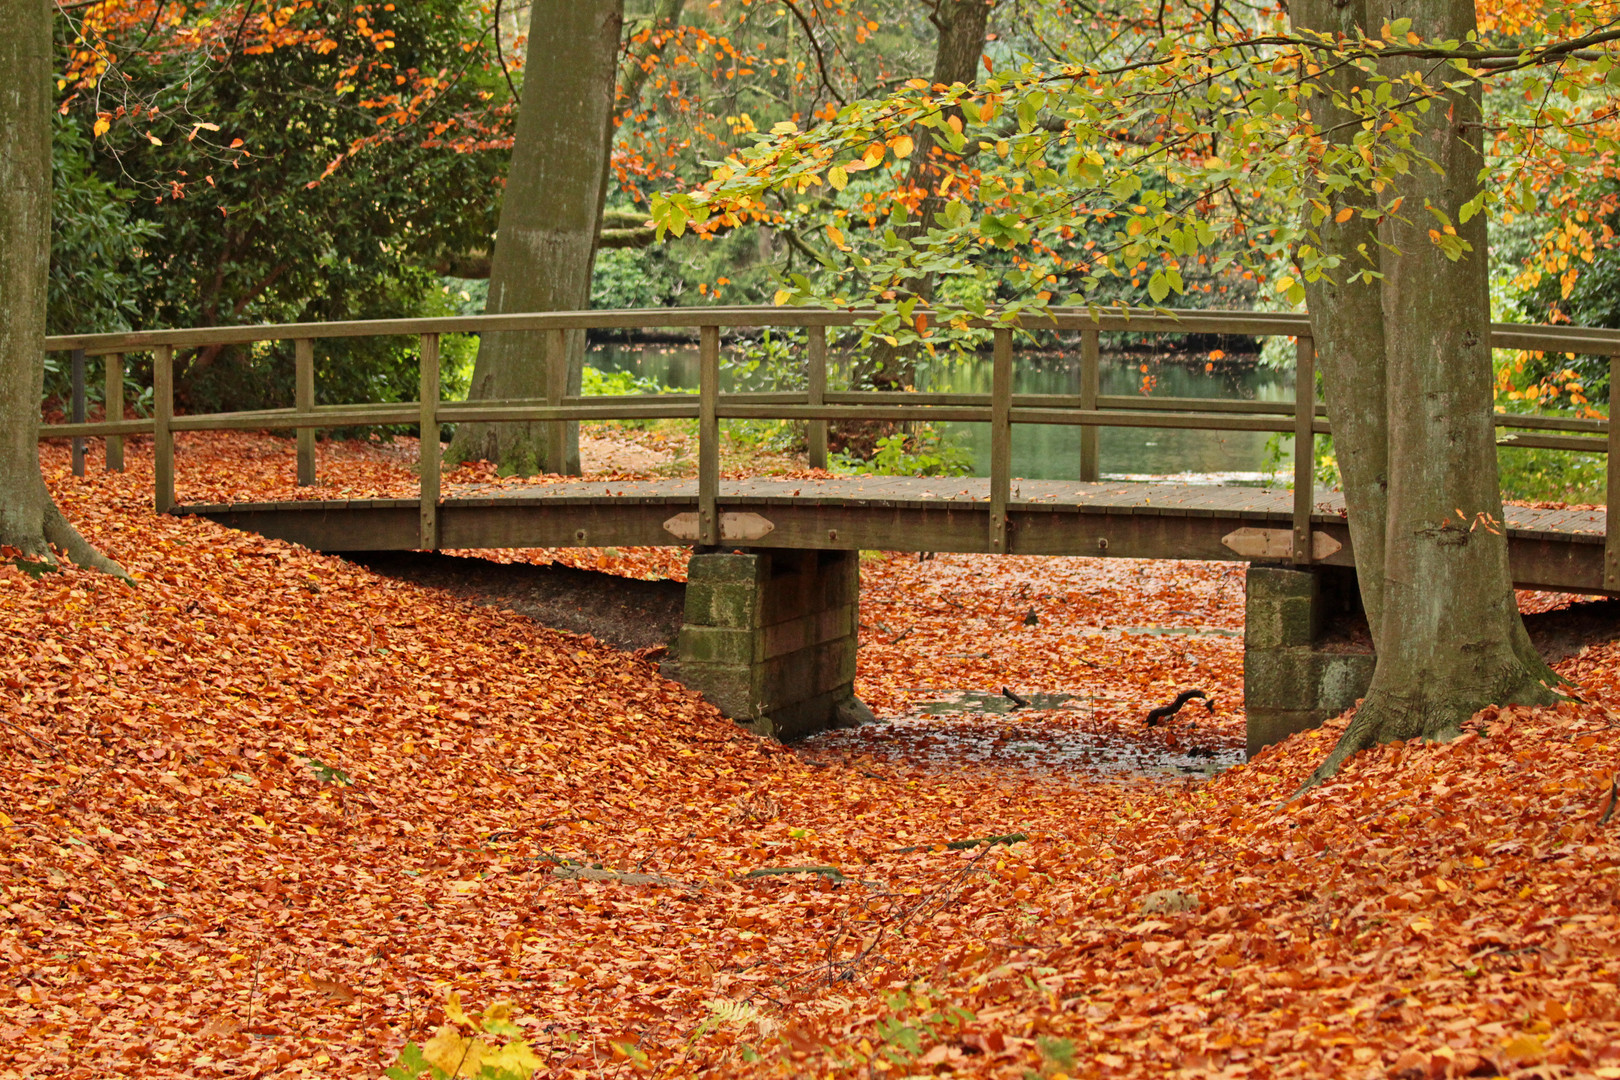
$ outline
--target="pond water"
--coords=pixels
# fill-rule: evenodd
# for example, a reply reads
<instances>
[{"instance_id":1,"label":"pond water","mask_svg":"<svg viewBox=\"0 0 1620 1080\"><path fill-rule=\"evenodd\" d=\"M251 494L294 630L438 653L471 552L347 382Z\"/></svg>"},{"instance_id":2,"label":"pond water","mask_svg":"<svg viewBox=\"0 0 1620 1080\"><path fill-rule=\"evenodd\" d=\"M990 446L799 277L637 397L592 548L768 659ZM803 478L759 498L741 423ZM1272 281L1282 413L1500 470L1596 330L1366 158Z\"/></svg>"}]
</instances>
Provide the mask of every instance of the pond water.
<instances>
[{"instance_id":1,"label":"pond water","mask_svg":"<svg viewBox=\"0 0 1620 1080\"><path fill-rule=\"evenodd\" d=\"M1268 433L1135 428L1103 428L1099 435L1100 468L1106 478L1174 478L1191 482L1258 483L1288 476L1291 440L1283 439L1281 460L1272 460L1267 450ZM1140 395L1146 380L1152 380L1150 396L1236 400L1291 401L1293 394L1293 374L1225 360L1206 371L1203 357L1103 353L1101 360L1101 394ZM1079 476L1080 428L1027 424L1013 426L1012 475L1030 479L1075 479ZM675 389L697 389L698 353L694 346L593 346L588 363L603 372L624 371ZM1028 352L1015 357L1014 393L1077 394L1079 386L1079 354L1064 352ZM988 355L974 355L933 372L919 389L944 392L989 393L993 363ZM988 475L990 433L988 424L940 424L943 433L972 453L976 475ZM728 356L722 359L722 389L744 389ZM832 386L847 386L847 363L832 357Z\"/></svg>"}]
</instances>

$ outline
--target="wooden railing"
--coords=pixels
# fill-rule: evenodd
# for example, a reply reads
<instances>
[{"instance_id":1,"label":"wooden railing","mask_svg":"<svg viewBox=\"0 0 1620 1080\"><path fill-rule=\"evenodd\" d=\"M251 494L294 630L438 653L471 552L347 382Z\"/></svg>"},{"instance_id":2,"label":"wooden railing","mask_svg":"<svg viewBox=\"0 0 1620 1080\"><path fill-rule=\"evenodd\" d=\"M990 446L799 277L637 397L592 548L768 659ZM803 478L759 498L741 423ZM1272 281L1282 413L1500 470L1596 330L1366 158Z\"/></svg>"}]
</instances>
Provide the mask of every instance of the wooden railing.
<instances>
[{"instance_id":1,"label":"wooden railing","mask_svg":"<svg viewBox=\"0 0 1620 1080\"><path fill-rule=\"evenodd\" d=\"M986 322L994 340L991 393L833 392L827 389L827 331L871 318L871 312L718 307L712 308L571 312L206 328L52 337L45 348L72 353L74 380L72 422L40 427L40 438L72 437L76 472L83 473L82 438L105 436L108 469L122 468L122 438L143 433L154 436L155 508L164 513L174 506L174 434L190 430L296 429L298 483L315 483L314 434L320 428L415 424L432 433L443 423L518 421L547 423L552 446L559 446L565 422L608 419L696 418L698 422L700 544L719 543L719 422L732 418L808 421L810 463L826 466L828 421L980 421L990 424L990 549L1005 552L1011 477L1011 425L1020 423L1080 426L1080 476L1098 479L1098 429L1111 426L1285 433L1294 438L1293 561L1312 562L1310 538L1316 435L1330 433L1324 409L1310 392L1286 403L1101 395L1100 340L1104 332L1287 336L1296 338L1296 388L1314 388L1315 350L1304 316L1260 312L1064 310L1030 320L1030 328L1081 333L1080 381L1075 394L1013 394L1014 328ZM566 335L592 329L699 329L699 394L568 397L557 363L544 398L444 403L440 400L438 350L441 334L544 331L548 356L566 356ZM279 341L295 342L295 405L290 408L179 416L173 410L173 365L176 349ZM406 335L420 338L420 401L413 403L315 405L314 342L323 339ZM803 392L727 393L720 392L721 331L785 327L805 330L808 388ZM1496 425L1540 433L1502 438L1515 446L1620 455L1620 427L1606 420L1497 413ZM1494 324L1491 347L1609 356L1612 387L1620 384L1620 331L1578 327ZM123 420L123 356L140 350L152 353L154 398L151 419ZM422 454L420 546L437 548L441 455ZM84 418L84 360L87 355L105 355L107 415L121 419L86 422ZM1603 587L1620 592L1620 527L1608 516ZM1620 501L1620 467L1607 469L1608 506Z\"/></svg>"}]
</instances>

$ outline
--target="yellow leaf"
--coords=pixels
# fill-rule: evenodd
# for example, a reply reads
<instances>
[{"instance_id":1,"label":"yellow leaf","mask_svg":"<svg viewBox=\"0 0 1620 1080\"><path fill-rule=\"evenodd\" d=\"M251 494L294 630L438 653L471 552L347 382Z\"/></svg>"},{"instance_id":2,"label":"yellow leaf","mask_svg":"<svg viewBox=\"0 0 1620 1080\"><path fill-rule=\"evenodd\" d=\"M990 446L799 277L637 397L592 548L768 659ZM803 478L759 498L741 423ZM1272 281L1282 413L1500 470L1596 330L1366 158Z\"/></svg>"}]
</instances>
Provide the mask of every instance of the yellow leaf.
<instances>
[{"instance_id":1,"label":"yellow leaf","mask_svg":"<svg viewBox=\"0 0 1620 1080\"><path fill-rule=\"evenodd\" d=\"M105 116L100 116L96 121L93 127L93 136L99 137L105 134L110 128L110 119Z\"/></svg>"},{"instance_id":2,"label":"yellow leaf","mask_svg":"<svg viewBox=\"0 0 1620 1080\"><path fill-rule=\"evenodd\" d=\"M845 249L846 245L846 239L844 233L834 225L827 225L827 233L832 242L841 249Z\"/></svg>"},{"instance_id":3,"label":"yellow leaf","mask_svg":"<svg viewBox=\"0 0 1620 1080\"><path fill-rule=\"evenodd\" d=\"M475 1076L479 1070L483 1056L484 1044L462 1036L453 1025L445 1024L422 1048L423 1057L432 1065L450 1077Z\"/></svg>"},{"instance_id":4,"label":"yellow leaf","mask_svg":"<svg viewBox=\"0 0 1620 1080\"><path fill-rule=\"evenodd\" d=\"M466 1026L472 1026L462 1007L459 992L451 991L447 996L445 1008L445 1016L454 1024Z\"/></svg>"},{"instance_id":5,"label":"yellow leaf","mask_svg":"<svg viewBox=\"0 0 1620 1080\"><path fill-rule=\"evenodd\" d=\"M848 183L848 174L845 168L838 166L833 166L828 173L828 180L830 184L836 191L840 191L844 190Z\"/></svg>"},{"instance_id":6,"label":"yellow leaf","mask_svg":"<svg viewBox=\"0 0 1620 1080\"><path fill-rule=\"evenodd\" d=\"M911 154L914 148L914 143L911 137L907 135L902 135L893 141L892 148L894 153L897 158L906 158Z\"/></svg>"},{"instance_id":7,"label":"yellow leaf","mask_svg":"<svg viewBox=\"0 0 1620 1080\"><path fill-rule=\"evenodd\" d=\"M787 289L780 289L774 294L773 303L776 306L784 306L791 296L791 291Z\"/></svg>"},{"instance_id":8,"label":"yellow leaf","mask_svg":"<svg viewBox=\"0 0 1620 1080\"><path fill-rule=\"evenodd\" d=\"M154 135L148 132L146 136L150 143L155 146L159 146L163 145L162 141Z\"/></svg>"},{"instance_id":9,"label":"yellow leaf","mask_svg":"<svg viewBox=\"0 0 1620 1080\"><path fill-rule=\"evenodd\" d=\"M1513 1061L1520 1062L1542 1057L1545 1053L1545 1048L1540 1038L1529 1033L1522 1033L1503 1044L1503 1055Z\"/></svg>"},{"instance_id":10,"label":"yellow leaf","mask_svg":"<svg viewBox=\"0 0 1620 1080\"><path fill-rule=\"evenodd\" d=\"M484 1064L493 1068L496 1072L524 1076L529 1076L545 1066L545 1062L536 1055L526 1042L515 1041L491 1053L485 1054L481 1059Z\"/></svg>"},{"instance_id":11,"label":"yellow leaf","mask_svg":"<svg viewBox=\"0 0 1620 1080\"><path fill-rule=\"evenodd\" d=\"M1340 210L1335 217L1335 222L1341 224L1347 221L1353 216L1354 212L1353 208L1345 207Z\"/></svg>"}]
</instances>

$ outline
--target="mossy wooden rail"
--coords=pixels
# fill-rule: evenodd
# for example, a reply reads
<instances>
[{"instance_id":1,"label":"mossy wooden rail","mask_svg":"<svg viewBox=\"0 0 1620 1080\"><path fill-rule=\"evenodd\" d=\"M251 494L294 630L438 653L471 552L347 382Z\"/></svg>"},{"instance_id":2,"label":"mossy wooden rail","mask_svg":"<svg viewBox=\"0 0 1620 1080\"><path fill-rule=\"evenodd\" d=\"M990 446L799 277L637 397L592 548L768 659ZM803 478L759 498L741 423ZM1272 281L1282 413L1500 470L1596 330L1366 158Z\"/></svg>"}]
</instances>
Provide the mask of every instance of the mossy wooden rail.
<instances>
[{"instance_id":1,"label":"mossy wooden rail","mask_svg":"<svg viewBox=\"0 0 1620 1080\"><path fill-rule=\"evenodd\" d=\"M298 482L315 483L314 432L322 428L414 424L429 432L443 423L511 421L548 423L548 438L559 439L565 422L607 419L685 418L698 420L697 536L700 547L721 544L719 424L735 418L808 421L811 464L825 465L828 421L944 421L989 423L991 431L985 551L1010 552L1011 430L1013 424L1075 425L1082 429L1079 471L1082 482L1098 479L1097 429L1110 426L1284 433L1294 438L1294 481L1288 561L1301 566L1317 561L1312 536L1315 435L1331 433L1323 407L1308 393L1291 402L1252 402L1100 394L1100 336L1107 333L1285 336L1296 338L1296 387L1314 387L1315 354L1306 318L1294 314L1157 310L1061 310L1027 320L1027 329L1078 332L1082 340L1079 383L1074 394L1013 394L1014 337L1023 327L988 318L979 324L993 333L992 390L987 394L841 392L827 389L828 330L857 327L871 312L800 309L710 308L570 312L205 328L52 337L45 347L73 353L76 389L72 423L41 426L40 437L106 437L108 468L121 468L123 437L148 434L154 438L155 504L159 513L175 509L174 435L184 431L296 429ZM697 394L569 397L555 378L544 399L441 402L438 381L438 345L441 334L523 330L546 334L554 357L566 335L593 329L698 330L701 384ZM189 415L174 414L174 359L178 349L293 341L295 404L290 408ZM419 402L315 405L314 351L317 340L377 336L417 336L422 360ZM725 330L792 328L806 331L807 390L787 393L721 393L721 336ZM1497 427L1523 430L1503 437L1519 447L1616 454L1620 431L1606 420L1498 413ZM150 419L83 421L84 356L104 355L109 416L123 416L123 358L134 351L153 355L153 405ZM1611 371L1620 366L1620 331L1564 326L1496 324L1492 347L1610 356ZM440 547L441 486L438 454L423 454L415 541L423 550ZM1601 573L1569 587L1620 593L1620 527L1606 514ZM1608 505L1620 498L1620 469L1608 469ZM948 551L948 536L934 547Z\"/></svg>"}]
</instances>

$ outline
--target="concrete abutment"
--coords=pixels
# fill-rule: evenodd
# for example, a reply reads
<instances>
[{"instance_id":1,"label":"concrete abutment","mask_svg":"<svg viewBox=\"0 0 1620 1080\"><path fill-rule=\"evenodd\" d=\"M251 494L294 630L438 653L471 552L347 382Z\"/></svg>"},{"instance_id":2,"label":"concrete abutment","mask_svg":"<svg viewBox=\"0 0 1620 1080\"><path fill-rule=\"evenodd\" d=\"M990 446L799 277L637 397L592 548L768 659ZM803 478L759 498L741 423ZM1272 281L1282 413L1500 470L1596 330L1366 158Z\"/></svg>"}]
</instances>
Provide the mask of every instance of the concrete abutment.
<instances>
[{"instance_id":1,"label":"concrete abutment","mask_svg":"<svg viewBox=\"0 0 1620 1080\"><path fill-rule=\"evenodd\" d=\"M1244 679L1248 756L1299 731L1315 728L1355 705L1365 695L1371 681L1376 657L1364 635L1346 634L1344 626L1361 616L1355 571L1336 567L1299 569L1250 566L1246 576Z\"/></svg>"},{"instance_id":2,"label":"concrete abutment","mask_svg":"<svg viewBox=\"0 0 1620 1080\"><path fill-rule=\"evenodd\" d=\"M856 551L760 549L746 552L694 553L689 562L684 621L671 659L661 667L666 675L700 692L726 716L760 734L788 741L835 727L847 727L871 720L871 714L854 697L860 567Z\"/></svg>"}]
</instances>

